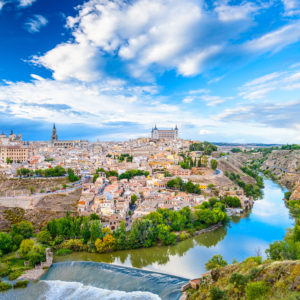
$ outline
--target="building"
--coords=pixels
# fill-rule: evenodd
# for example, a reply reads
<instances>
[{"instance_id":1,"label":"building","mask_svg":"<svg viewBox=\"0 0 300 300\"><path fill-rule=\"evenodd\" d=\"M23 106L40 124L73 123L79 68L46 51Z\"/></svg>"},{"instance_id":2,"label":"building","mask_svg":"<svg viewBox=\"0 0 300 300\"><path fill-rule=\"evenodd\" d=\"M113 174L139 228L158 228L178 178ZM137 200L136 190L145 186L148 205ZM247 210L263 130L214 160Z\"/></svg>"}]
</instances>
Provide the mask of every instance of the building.
<instances>
[{"instance_id":1,"label":"building","mask_svg":"<svg viewBox=\"0 0 300 300\"><path fill-rule=\"evenodd\" d=\"M176 140L178 137L178 131L177 124L174 129L168 129L170 130L165 129L165 130L158 129L156 125L155 126L151 132L151 138L155 140L164 139L172 140Z\"/></svg>"},{"instance_id":2,"label":"building","mask_svg":"<svg viewBox=\"0 0 300 300\"><path fill-rule=\"evenodd\" d=\"M9 158L11 161L16 162L24 162L28 161L29 157L28 158L29 154L28 147L19 145L7 145L3 146L0 146L0 161L5 162Z\"/></svg>"},{"instance_id":3,"label":"building","mask_svg":"<svg viewBox=\"0 0 300 300\"><path fill-rule=\"evenodd\" d=\"M51 138L51 142L53 143L57 141L58 139L58 137L55 124L53 124L53 126Z\"/></svg>"},{"instance_id":4,"label":"building","mask_svg":"<svg viewBox=\"0 0 300 300\"><path fill-rule=\"evenodd\" d=\"M51 142L54 147L61 148L75 148L73 147L87 148L89 144L88 141L84 140L58 140L58 137L56 127L54 123L51 136Z\"/></svg>"},{"instance_id":5,"label":"building","mask_svg":"<svg viewBox=\"0 0 300 300\"><path fill-rule=\"evenodd\" d=\"M8 136L4 133L2 132L0 135L0 144L15 144L22 141L22 135L20 134L16 135L13 131L12 129L10 133Z\"/></svg>"}]
</instances>

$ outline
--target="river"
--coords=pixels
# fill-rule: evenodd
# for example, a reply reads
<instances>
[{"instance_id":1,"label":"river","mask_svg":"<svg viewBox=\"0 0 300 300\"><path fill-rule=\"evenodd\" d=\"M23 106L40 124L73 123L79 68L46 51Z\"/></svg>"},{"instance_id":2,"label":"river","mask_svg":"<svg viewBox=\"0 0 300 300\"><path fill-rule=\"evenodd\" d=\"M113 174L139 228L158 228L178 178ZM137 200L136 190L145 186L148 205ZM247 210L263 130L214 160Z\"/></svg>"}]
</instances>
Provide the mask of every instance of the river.
<instances>
[{"instance_id":1,"label":"river","mask_svg":"<svg viewBox=\"0 0 300 300\"><path fill-rule=\"evenodd\" d=\"M205 263L215 254L221 254L230 264L234 258L239 262L249 256L260 255L265 257L265 250L269 244L284 237L287 228L292 227L294 223L283 200L285 190L269 179L265 179L264 195L262 199L255 201L252 211L247 215L240 217L233 217L229 225L184 241L170 247L154 247L150 248L116 252L108 254L74 253L68 256L56 258L56 262L44 276L39 283L32 284L26 289L31 298L20 298L24 299L79 299L85 296L85 300L92 299L178 299L180 294L180 285L184 284L187 279L199 277L205 270ZM16 296L22 291L8 291L3 299L20 299ZM143 270L131 269L136 268Z\"/></svg>"}]
</instances>

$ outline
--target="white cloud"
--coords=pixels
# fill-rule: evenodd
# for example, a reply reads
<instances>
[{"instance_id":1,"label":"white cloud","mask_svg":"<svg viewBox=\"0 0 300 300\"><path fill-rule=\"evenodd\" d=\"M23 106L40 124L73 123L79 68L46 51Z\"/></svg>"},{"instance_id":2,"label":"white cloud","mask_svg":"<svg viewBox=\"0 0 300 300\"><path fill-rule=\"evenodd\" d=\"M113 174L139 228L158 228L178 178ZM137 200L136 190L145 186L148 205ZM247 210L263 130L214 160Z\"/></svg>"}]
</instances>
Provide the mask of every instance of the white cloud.
<instances>
[{"instance_id":1,"label":"white cloud","mask_svg":"<svg viewBox=\"0 0 300 300\"><path fill-rule=\"evenodd\" d=\"M200 135L205 135L213 133L211 130L201 129L199 132Z\"/></svg>"},{"instance_id":2,"label":"white cloud","mask_svg":"<svg viewBox=\"0 0 300 300\"><path fill-rule=\"evenodd\" d=\"M297 21L290 24L282 26L282 27L264 35L256 39L246 42L245 46L244 46L246 50L251 51L258 52L256 51L262 52L266 52L270 51L272 52L276 52L289 45L296 42L300 40L300 21Z\"/></svg>"},{"instance_id":3,"label":"white cloud","mask_svg":"<svg viewBox=\"0 0 300 300\"><path fill-rule=\"evenodd\" d=\"M28 20L25 24L25 28L31 33L36 33L40 31L42 27L46 26L48 24L48 20L43 16L37 14L32 17L28 19Z\"/></svg>"},{"instance_id":4,"label":"white cloud","mask_svg":"<svg viewBox=\"0 0 300 300\"><path fill-rule=\"evenodd\" d=\"M6 3L5 1L0 1L0 12Z\"/></svg>"},{"instance_id":5,"label":"white cloud","mask_svg":"<svg viewBox=\"0 0 300 300\"><path fill-rule=\"evenodd\" d=\"M217 63L214 59L229 47L229 42L237 38L241 32L245 30L252 24L253 12L260 9L252 4L244 3L239 6L219 5L215 11L208 10L207 6L202 1L190 0L183 1L179 0L139 0L132 2L128 1L90 0L78 7L77 17L67 17L67 25L73 35L73 39L56 47L34 61L51 69L56 74L65 74L61 78L66 79L75 77L72 68L67 68L69 71L59 70L65 67L60 64L47 61L49 57L55 62L57 57L72 55L80 49L89 48L94 57L86 62L84 57L80 59L82 63L79 69L80 78L90 78L89 74L92 60L101 61L104 55L119 59L124 64L131 76L146 80L154 79L150 72L174 69L179 74L185 76L194 76L202 72L206 68L210 68ZM219 32L216 36L216 28L221 28ZM231 14L231 22L226 21ZM67 44L68 52L64 51ZM96 71L92 69L92 74Z\"/></svg>"},{"instance_id":6,"label":"white cloud","mask_svg":"<svg viewBox=\"0 0 300 300\"><path fill-rule=\"evenodd\" d=\"M19 0L19 6L24 7L30 6L36 1L38 0Z\"/></svg>"},{"instance_id":7,"label":"white cloud","mask_svg":"<svg viewBox=\"0 0 300 300\"><path fill-rule=\"evenodd\" d=\"M245 99L254 101L258 99L262 99L267 97L270 92L279 91L277 92L284 91L292 91L300 89L300 71L296 70L292 70L294 71L275 72L259 77L244 84L240 89L239 95Z\"/></svg>"},{"instance_id":8,"label":"white cloud","mask_svg":"<svg viewBox=\"0 0 300 300\"><path fill-rule=\"evenodd\" d=\"M223 22L232 22L247 19L249 18L251 14L259 10L259 7L249 2L245 2L240 5L229 5L226 3L222 3L216 6L215 11L217 12L219 19Z\"/></svg>"},{"instance_id":9,"label":"white cloud","mask_svg":"<svg viewBox=\"0 0 300 300\"><path fill-rule=\"evenodd\" d=\"M300 1L298 0L283 0L284 7L285 11L285 15L290 16L296 15L300 14Z\"/></svg>"},{"instance_id":10,"label":"white cloud","mask_svg":"<svg viewBox=\"0 0 300 300\"><path fill-rule=\"evenodd\" d=\"M57 80L77 79L83 81L94 81L100 78L101 75L99 71L100 58L97 54L97 49L87 44L87 45L77 43L75 44L65 43L67 44L61 44L41 57L34 57L32 61L37 64L41 64L47 68L53 70L53 77Z\"/></svg>"},{"instance_id":11,"label":"white cloud","mask_svg":"<svg viewBox=\"0 0 300 300\"><path fill-rule=\"evenodd\" d=\"M192 97L188 96L190 97L186 97L183 99L183 103L190 103L194 101L194 97Z\"/></svg>"}]
</instances>

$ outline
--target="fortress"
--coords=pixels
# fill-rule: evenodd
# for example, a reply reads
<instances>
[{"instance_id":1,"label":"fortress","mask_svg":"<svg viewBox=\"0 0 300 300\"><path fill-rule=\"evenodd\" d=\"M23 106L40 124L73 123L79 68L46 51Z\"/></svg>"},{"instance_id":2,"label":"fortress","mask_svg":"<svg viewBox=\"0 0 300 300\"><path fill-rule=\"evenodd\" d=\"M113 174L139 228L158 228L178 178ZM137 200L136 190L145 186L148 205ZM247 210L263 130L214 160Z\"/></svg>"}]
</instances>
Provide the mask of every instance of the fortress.
<instances>
[{"instance_id":1,"label":"fortress","mask_svg":"<svg viewBox=\"0 0 300 300\"><path fill-rule=\"evenodd\" d=\"M158 129L156 125L155 126L151 132L151 138L155 140L163 139L176 140L178 137L178 129L177 124L174 129L168 129L170 130L164 129L165 130Z\"/></svg>"}]
</instances>

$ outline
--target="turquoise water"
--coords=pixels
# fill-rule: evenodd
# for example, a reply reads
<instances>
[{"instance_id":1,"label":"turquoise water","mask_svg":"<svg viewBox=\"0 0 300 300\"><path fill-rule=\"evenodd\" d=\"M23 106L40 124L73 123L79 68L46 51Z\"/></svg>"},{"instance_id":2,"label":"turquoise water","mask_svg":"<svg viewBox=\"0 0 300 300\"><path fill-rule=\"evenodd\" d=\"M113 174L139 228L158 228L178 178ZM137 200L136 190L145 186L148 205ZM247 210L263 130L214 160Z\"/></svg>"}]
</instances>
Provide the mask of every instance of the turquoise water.
<instances>
[{"instance_id":1,"label":"turquoise water","mask_svg":"<svg viewBox=\"0 0 300 300\"><path fill-rule=\"evenodd\" d=\"M0 296L4 299L39 299L43 300L66 299L152 299L178 299L180 295L180 287L187 281L183 278L197 278L205 271L205 262L215 254L221 254L230 264L233 259L240 261L249 256L258 255L265 257L265 250L270 243L283 238L287 228L292 227L294 223L283 201L284 189L266 178L263 198L256 201L250 214L246 216L233 218L229 226L204 234L169 247L154 247L150 248L115 252L108 254L74 253L68 256L56 258L57 261L65 261L60 263L54 264L38 284L31 284L26 290L12 291ZM142 270L133 269L128 267L138 268Z\"/></svg>"}]
</instances>

